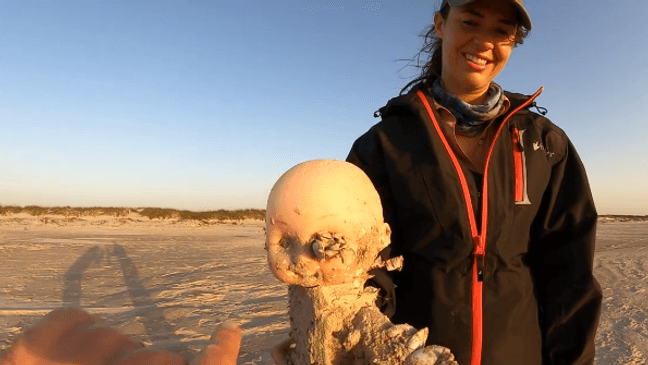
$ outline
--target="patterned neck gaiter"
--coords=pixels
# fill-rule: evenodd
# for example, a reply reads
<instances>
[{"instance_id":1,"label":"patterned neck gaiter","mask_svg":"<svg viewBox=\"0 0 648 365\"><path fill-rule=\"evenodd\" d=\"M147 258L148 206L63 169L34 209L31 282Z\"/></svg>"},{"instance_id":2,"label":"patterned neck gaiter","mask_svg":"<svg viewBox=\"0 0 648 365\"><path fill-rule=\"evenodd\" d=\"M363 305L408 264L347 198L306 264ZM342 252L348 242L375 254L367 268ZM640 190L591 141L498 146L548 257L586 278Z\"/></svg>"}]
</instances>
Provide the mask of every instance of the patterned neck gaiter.
<instances>
[{"instance_id":1,"label":"patterned neck gaiter","mask_svg":"<svg viewBox=\"0 0 648 365\"><path fill-rule=\"evenodd\" d=\"M487 98L483 104L479 105L474 105L466 103L453 94L448 93L442 88L440 79L436 78L432 86L432 94L435 100L450 111L454 115L457 120L456 127L456 131L463 135L470 137L479 135L486 127L489 121L496 117L504 100L502 88L494 82L491 82L488 92Z\"/></svg>"}]
</instances>

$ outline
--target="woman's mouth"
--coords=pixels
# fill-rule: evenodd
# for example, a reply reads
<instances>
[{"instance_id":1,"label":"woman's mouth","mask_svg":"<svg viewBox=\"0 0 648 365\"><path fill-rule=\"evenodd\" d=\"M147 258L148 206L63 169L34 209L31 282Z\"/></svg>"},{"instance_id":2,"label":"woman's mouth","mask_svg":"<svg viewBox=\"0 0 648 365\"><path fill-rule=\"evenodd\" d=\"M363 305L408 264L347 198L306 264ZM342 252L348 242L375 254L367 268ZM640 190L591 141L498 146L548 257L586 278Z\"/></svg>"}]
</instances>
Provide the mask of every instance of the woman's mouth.
<instances>
[{"instance_id":1,"label":"woman's mouth","mask_svg":"<svg viewBox=\"0 0 648 365\"><path fill-rule=\"evenodd\" d=\"M465 58L474 63L481 66L485 66L488 62L488 60L480 57L478 56L467 54L463 54Z\"/></svg>"}]
</instances>

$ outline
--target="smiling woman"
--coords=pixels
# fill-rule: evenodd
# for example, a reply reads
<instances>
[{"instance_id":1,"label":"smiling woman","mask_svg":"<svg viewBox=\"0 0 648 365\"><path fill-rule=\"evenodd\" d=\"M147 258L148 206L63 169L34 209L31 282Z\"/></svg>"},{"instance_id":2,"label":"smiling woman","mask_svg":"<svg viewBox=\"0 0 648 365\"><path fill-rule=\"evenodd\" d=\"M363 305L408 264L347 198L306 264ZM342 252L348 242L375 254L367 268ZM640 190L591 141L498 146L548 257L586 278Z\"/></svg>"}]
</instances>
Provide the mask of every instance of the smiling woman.
<instances>
[{"instance_id":1,"label":"smiling woman","mask_svg":"<svg viewBox=\"0 0 648 365\"><path fill-rule=\"evenodd\" d=\"M407 323L419 328L429 327L428 343L449 347L461 365L593 364L594 340L601 303L601 289L591 273L597 216L584 167L565 133L542 115L530 111L543 88L531 96L507 92L492 80L502 71L533 25L522 0L443 0L428 31L421 54L430 54L420 77L409 83L398 97L391 100L375 114L383 119L355 142L347 159L367 173L380 195L386 222L392 227L391 256L404 256L404 270L395 273L375 272L374 283L382 289L381 304L394 323Z\"/></svg>"},{"instance_id":2,"label":"smiling woman","mask_svg":"<svg viewBox=\"0 0 648 365\"><path fill-rule=\"evenodd\" d=\"M515 44L515 35L517 27L515 8L510 3L503 6L494 6L497 0L478 1L474 6L450 12L444 17L440 12L435 15L435 34L443 43L441 78L445 90L472 104L481 104L485 100L492 81L504 68L510 56Z\"/></svg>"}]
</instances>

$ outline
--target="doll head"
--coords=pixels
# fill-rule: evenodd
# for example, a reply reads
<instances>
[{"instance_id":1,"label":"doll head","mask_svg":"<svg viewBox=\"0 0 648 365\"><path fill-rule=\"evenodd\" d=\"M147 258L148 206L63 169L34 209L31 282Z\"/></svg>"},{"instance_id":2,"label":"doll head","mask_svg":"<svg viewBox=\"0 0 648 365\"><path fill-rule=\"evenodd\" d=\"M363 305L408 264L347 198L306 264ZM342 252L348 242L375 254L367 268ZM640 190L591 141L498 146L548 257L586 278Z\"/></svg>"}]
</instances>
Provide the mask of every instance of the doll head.
<instances>
[{"instance_id":1,"label":"doll head","mask_svg":"<svg viewBox=\"0 0 648 365\"><path fill-rule=\"evenodd\" d=\"M274 275L285 283L308 287L334 285L348 283L363 283L368 277L367 272L375 261L380 251L390 243L390 227L384 222L380 198L370 180L361 169L350 163L333 160L314 160L299 164L282 175L271 190L266 209L266 246L270 268Z\"/></svg>"}]
</instances>

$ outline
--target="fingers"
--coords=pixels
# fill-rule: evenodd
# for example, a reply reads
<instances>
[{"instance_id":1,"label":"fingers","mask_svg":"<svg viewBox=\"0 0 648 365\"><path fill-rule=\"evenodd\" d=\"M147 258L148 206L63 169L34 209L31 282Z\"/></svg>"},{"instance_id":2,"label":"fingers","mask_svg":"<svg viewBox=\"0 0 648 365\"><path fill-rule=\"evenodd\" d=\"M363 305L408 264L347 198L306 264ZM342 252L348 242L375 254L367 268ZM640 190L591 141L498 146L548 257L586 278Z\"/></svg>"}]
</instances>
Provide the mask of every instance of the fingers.
<instances>
[{"instance_id":1,"label":"fingers","mask_svg":"<svg viewBox=\"0 0 648 365\"><path fill-rule=\"evenodd\" d=\"M181 355L162 350L151 350L144 348L144 345L112 329L99 325L96 319L81 309L60 309L49 313L36 325L30 329L14 343L12 347L0 356L0 365L50 365L73 364L147 365L188 365L187 360ZM225 322L212 336L212 344L205 349L200 365L236 365L240 348L241 336L240 328L232 323Z\"/></svg>"},{"instance_id":2,"label":"fingers","mask_svg":"<svg viewBox=\"0 0 648 365\"><path fill-rule=\"evenodd\" d=\"M35 342L42 346L49 345L54 345L63 335L77 331L81 327L93 325L97 320L86 312L78 308L64 308L52 311L45 316L33 327L26 331L24 338L29 342Z\"/></svg>"},{"instance_id":3,"label":"fingers","mask_svg":"<svg viewBox=\"0 0 648 365\"><path fill-rule=\"evenodd\" d=\"M143 349L144 345L131 339L127 336L119 333L115 330L105 327L92 326L85 328L83 332L78 332L73 336L69 336L60 343L62 347L66 343L75 343L80 345L75 354L75 360L85 364L93 363L99 359L112 359L119 358L130 353L135 353Z\"/></svg>"},{"instance_id":4,"label":"fingers","mask_svg":"<svg viewBox=\"0 0 648 365\"><path fill-rule=\"evenodd\" d=\"M240 348L240 344L242 336L240 328L232 323L226 323L221 328L216 330L212 338L213 343L207 346L204 352L204 356L199 360L199 365L236 365Z\"/></svg>"},{"instance_id":5,"label":"fingers","mask_svg":"<svg viewBox=\"0 0 648 365\"><path fill-rule=\"evenodd\" d=\"M86 342L86 328L95 324L96 320L86 312L77 308L67 308L53 311L49 313L15 342L12 351L12 362L26 365L40 363L47 364L59 362L64 363L80 360L86 357L83 353L84 347L78 345L79 339Z\"/></svg>"},{"instance_id":6,"label":"fingers","mask_svg":"<svg viewBox=\"0 0 648 365\"><path fill-rule=\"evenodd\" d=\"M37 364L41 365L66 364L87 364L104 363L114 360L123 354L142 349L143 345L112 329L98 325L96 319L83 310L75 308L53 310L15 342L5 360L3 365L28 365Z\"/></svg>"},{"instance_id":7,"label":"fingers","mask_svg":"<svg viewBox=\"0 0 648 365\"><path fill-rule=\"evenodd\" d=\"M107 363L111 365L162 365L160 364L169 365L188 365L188 360L183 357L183 356L163 350L138 349L138 350L123 351L117 358Z\"/></svg>"}]
</instances>

